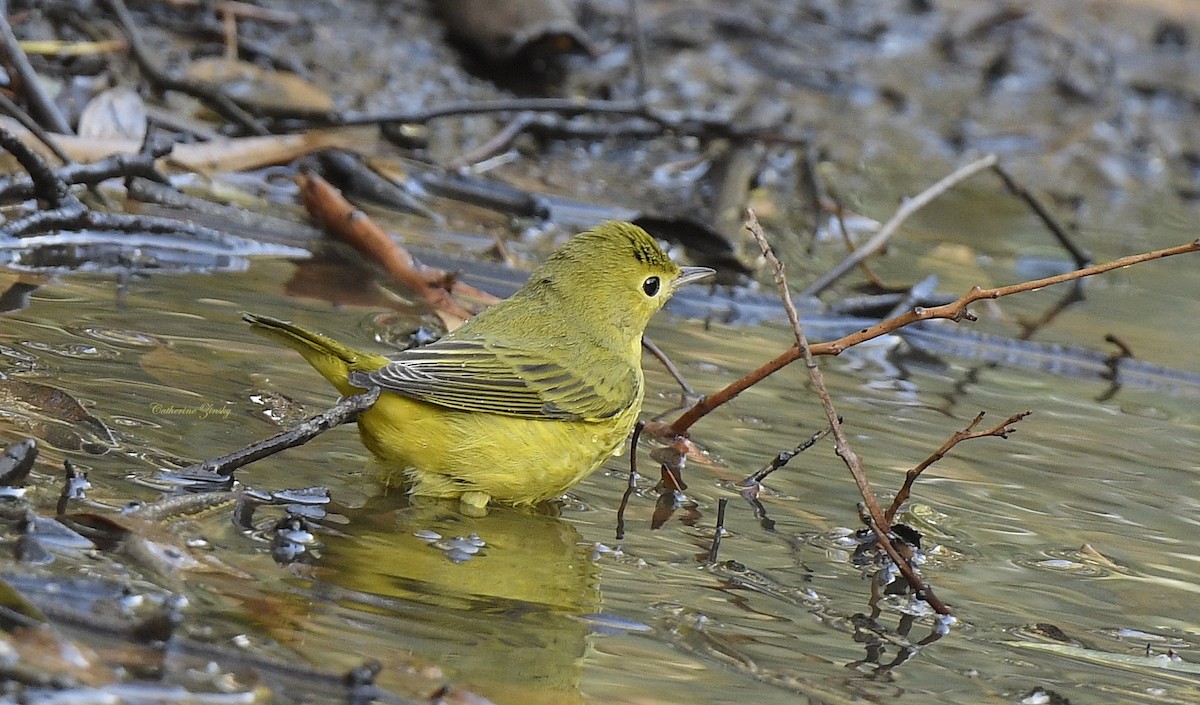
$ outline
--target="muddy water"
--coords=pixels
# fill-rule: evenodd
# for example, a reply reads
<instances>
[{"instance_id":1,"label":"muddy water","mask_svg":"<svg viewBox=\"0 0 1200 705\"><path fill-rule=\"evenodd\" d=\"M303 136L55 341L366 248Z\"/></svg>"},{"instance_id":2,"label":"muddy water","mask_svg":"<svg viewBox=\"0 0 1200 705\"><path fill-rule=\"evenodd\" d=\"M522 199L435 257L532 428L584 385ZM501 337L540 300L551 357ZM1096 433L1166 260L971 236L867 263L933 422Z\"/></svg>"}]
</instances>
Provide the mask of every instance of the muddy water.
<instances>
[{"instance_id":1,"label":"muddy water","mask_svg":"<svg viewBox=\"0 0 1200 705\"><path fill-rule=\"evenodd\" d=\"M483 518L464 518L451 506L376 496L368 456L347 427L241 472L238 479L261 490L327 485L335 501L304 561L276 564L262 534L236 531L223 510L172 525L172 532L236 569L195 573L181 588L191 599L183 630L221 644L241 633L265 653L291 652L327 667L347 668L370 656L383 662L382 684L404 691L414 669L443 674L500 702L795 702L797 692L824 703L865 698L917 703L1010 702L1040 686L1080 702L1196 702L1200 628L1191 609L1196 593L1200 402L1193 396L1110 389L1104 384L950 358L895 374L877 355L850 353L822 364L852 439L881 495L980 410L992 421L1028 408L1036 411L1010 439L981 439L960 446L919 481L905 520L924 532L929 558L923 572L959 620L944 638L905 652L932 631L928 616L906 624L910 603L890 599L876 622L865 620L870 583L850 561L844 534L856 527L855 487L825 442L770 477L765 503L775 528L766 531L730 485L821 427L821 414L800 368L786 370L697 425L694 437L710 455L687 470L695 512L651 531L652 492L633 498L625 540L613 536L627 459L615 459L576 489L557 515L500 509ZM342 309L282 294L297 266L264 260L243 274L131 277L62 274L35 291L28 309L5 316L0 332L5 375L68 389L114 432L117 445L102 456L72 449L77 424L56 423L35 478L34 502L48 510L58 493L57 465L66 456L88 471L94 487L82 505L105 511L159 496L157 469L218 454L276 431L258 400L264 392L288 396L287 418L322 410L335 396L299 358L251 335L238 320L241 309L284 315L340 338L371 344L377 308ZM1194 261L1185 257L1128 269L1087 284L1087 297L1038 338L1095 343L1107 332L1118 333L1148 360L1196 372L1200 281ZM1018 253L1042 247L1023 216L980 221L978 240L969 240L960 226L972 213L933 210L878 268L887 276L915 270L942 272L955 288L966 265L997 282L1017 281ZM662 316L650 331L699 390L713 390L788 343L791 334L780 323L740 328ZM1100 260L1131 250L1115 233L1150 248L1193 238L1167 216L1147 227L1135 212L1084 238ZM983 330L1009 334L1017 317L1035 317L1059 296L1050 289L981 309ZM667 375L650 362L646 415L669 414L678 397ZM464 563L421 537L432 531L447 539L477 535L486 547ZM731 499L719 563L705 563L719 498ZM40 414L21 406L0 418L0 439L19 438ZM129 573L159 583L149 568L122 557ZM932 257L924 240L958 244ZM1011 232L1007 240L989 239L988 230ZM264 508L262 528L279 515ZM1087 543L1105 559L1080 552Z\"/></svg>"}]
</instances>

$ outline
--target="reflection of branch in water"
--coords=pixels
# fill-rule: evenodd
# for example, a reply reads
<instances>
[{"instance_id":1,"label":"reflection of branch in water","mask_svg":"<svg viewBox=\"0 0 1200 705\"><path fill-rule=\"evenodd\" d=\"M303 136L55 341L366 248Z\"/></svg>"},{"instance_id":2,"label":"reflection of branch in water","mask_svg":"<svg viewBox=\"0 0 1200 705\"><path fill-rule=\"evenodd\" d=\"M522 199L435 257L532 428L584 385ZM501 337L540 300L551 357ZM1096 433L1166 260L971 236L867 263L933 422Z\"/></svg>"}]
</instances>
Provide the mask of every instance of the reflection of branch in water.
<instances>
[{"instance_id":1,"label":"reflection of branch in water","mask_svg":"<svg viewBox=\"0 0 1200 705\"><path fill-rule=\"evenodd\" d=\"M1021 320L1017 321L1020 331L1017 336L1017 340L1030 340L1039 330L1053 322L1058 316L1074 304L1084 301L1082 280L1074 280L1063 296L1035 320ZM953 385L955 395L948 395L946 400L954 404L956 400L955 396L966 392L968 388L979 381L980 372L999 367L1000 362L988 362L967 369L961 376L960 381ZM1113 393L1119 385L1115 383Z\"/></svg>"},{"instance_id":2,"label":"reflection of branch in water","mask_svg":"<svg viewBox=\"0 0 1200 705\"><path fill-rule=\"evenodd\" d=\"M877 622L878 614L871 616L859 613L852 616L850 620L855 630L854 641L864 644L866 658L845 664L847 668L858 669L865 666L874 665L873 672L874 676L887 676L895 669L913 659L919 652L921 648L939 640L946 632L939 621L935 623L929 634L919 642L913 643L909 641L908 635L916 620L915 616L908 614L901 614L894 634L889 634L887 630ZM886 663L881 661L889 645L896 647L897 651L896 656Z\"/></svg>"}]
</instances>

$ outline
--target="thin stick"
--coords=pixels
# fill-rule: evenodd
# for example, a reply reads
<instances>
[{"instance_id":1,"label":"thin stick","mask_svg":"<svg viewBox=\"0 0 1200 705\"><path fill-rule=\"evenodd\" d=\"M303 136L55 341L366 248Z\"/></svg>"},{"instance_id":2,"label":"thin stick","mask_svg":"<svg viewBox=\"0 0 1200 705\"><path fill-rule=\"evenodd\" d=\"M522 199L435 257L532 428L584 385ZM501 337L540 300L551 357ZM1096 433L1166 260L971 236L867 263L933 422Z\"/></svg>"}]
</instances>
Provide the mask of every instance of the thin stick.
<instances>
[{"instance_id":1,"label":"thin stick","mask_svg":"<svg viewBox=\"0 0 1200 705\"><path fill-rule=\"evenodd\" d=\"M1049 212L1038 199L1031 194L1025 187L1017 182L999 163L995 163L991 167L1012 194L1023 200L1042 221L1073 259L1077 268L1085 267L1093 263L1092 256L1077 245L1070 237L1065 230Z\"/></svg>"},{"instance_id":2,"label":"thin stick","mask_svg":"<svg viewBox=\"0 0 1200 705\"><path fill-rule=\"evenodd\" d=\"M956 170L911 199L906 200L872 238L844 259L802 292L801 297L815 297L857 265L861 261L878 251L895 235L901 224L919 210L946 191L973 175L996 164L998 157L994 154L989 154Z\"/></svg>"},{"instance_id":3,"label":"thin stick","mask_svg":"<svg viewBox=\"0 0 1200 705\"><path fill-rule=\"evenodd\" d=\"M793 331L813 385L823 406L835 440L836 452L848 468L859 490L869 519L869 524L876 535L878 544L889 556L906 579L919 599L924 599L938 614L950 614L950 610L923 581L910 564L902 558L892 544L890 523L886 520L866 476L861 458L851 448L823 378L823 373L817 365L793 306L782 263L775 256L752 209L748 209L747 227L758 243L764 255L773 268L776 282L793 325Z\"/></svg>"},{"instance_id":4,"label":"thin stick","mask_svg":"<svg viewBox=\"0 0 1200 705\"><path fill-rule=\"evenodd\" d=\"M370 408L378 398L380 390L377 386L362 393L341 399L330 409L292 428L227 455L189 466L173 473L187 478L228 477L241 467L289 448L304 444L331 428L355 420L360 413Z\"/></svg>"},{"instance_id":5,"label":"thin stick","mask_svg":"<svg viewBox=\"0 0 1200 705\"><path fill-rule=\"evenodd\" d=\"M394 123L405 124L423 124L436 119L469 115L520 112L548 113L565 117L580 116L621 116L634 119L634 123L623 123L592 133L585 129L566 130L574 136L651 135L669 132L681 135L701 135L709 137L752 138L768 143L803 144L807 142L806 136L786 133L776 126L733 124L726 116L712 113L659 110L638 101L532 97L446 103L413 111L399 111L367 113L335 111L261 105L253 106L256 114L284 121L298 121L308 126L350 126ZM539 120L529 125L540 125ZM642 123L651 123L654 129Z\"/></svg>"},{"instance_id":6,"label":"thin stick","mask_svg":"<svg viewBox=\"0 0 1200 705\"><path fill-rule=\"evenodd\" d=\"M642 346L646 350L660 362L681 388L683 394L688 397L695 397L697 393L683 377L678 369L666 354L648 336L643 336L642 341Z\"/></svg>"},{"instance_id":7,"label":"thin stick","mask_svg":"<svg viewBox=\"0 0 1200 705\"><path fill-rule=\"evenodd\" d=\"M639 103L644 103L647 85L646 70L646 49L644 36L640 22L638 0L628 0L628 12L629 30L633 52L636 99Z\"/></svg>"},{"instance_id":8,"label":"thin stick","mask_svg":"<svg viewBox=\"0 0 1200 705\"><path fill-rule=\"evenodd\" d=\"M751 488L757 486L771 474L788 463L793 458L814 445L831 432L832 428L827 426L822 430L817 432L791 450L781 451L765 466L738 483L739 488Z\"/></svg>"},{"instance_id":9,"label":"thin stick","mask_svg":"<svg viewBox=\"0 0 1200 705\"><path fill-rule=\"evenodd\" d=\"M936 451L915 467L907 471L905 481L885 514L886 519L890 524L901 505L910 496L911 488L915 481L924 470L944 457L957 444L964 441L978 438L994 436L1007 439L1015 430L1011 426L1033 413L1031 410L1014 414L990 429L976 432L972 430L983 420L984 412L980 412L964 429L956 432Z\"/></svg>"},{"instance_id":10,"label":"thin stick","mask_svg":"<svg viewBox=\"0 0 1200 705\"><path fill-rule=\"evenodd\" d=\"M500 153L511 145L514 139L538 119L536 115L527 112L523 112L518 114L506 123L504 127L491 137L481 144L461 154L453 159L445 166L448 171L457 171L494 156Z\"/></svg>"},{"instance_id":11,"label":"thin stick","mask_svg":"<svg viewBox=\"0 0 1200 705\"><path fill-rule=\"evenodd\" d=\"M839 231L848 251L852 254L858 249L851 236L845 222L845 209L840 201L835 199L833 203L834 207L834 215ZM874 272L865 260L858 263L859 268L870 284L880 290L885 290L886 286L882 279Z\"/></svg>"},{"instance_id":12,"label":"thin stick","mask_svg":"<svg viewBox=\"0 0 1200 705\"><path fill-rule=\"evenodd\" d=\"M3 45L3 52L8 58L19 77L33 113L50 131L65 134L74 134L64 116L44 89L8 21L8 2L0 0L0 41Z\"/></svg>"},{"instance_id":13,"label":"thin stick","mask_svg":"<svg viewBox=\"0 0 1200 705\"><path fill-rule=\"evenodd\" d=\"M163 89L179 91L205 101L208 105L246 130L256 135L266 135L270 132L259 123L257 119L219 89L207 85L178 78L161 69L151 56L141 37L139 30L123 0L106 0L122 28L128 40L130 52L141 70L152 83Z\"/></svg>"},{"instance_id":14,"label":"thin stick","mask_svg":"<svg viewBox=\"0 0 1200 705\"><path fill-rule=\"evenodd\" d=\"M728 503L728 498L723 497L719 499L715 530L708 557L708 562L711 564L716 563L722 538L727 533L724 527L726 510Z\"/></svg>"},{"instance_id":15,"label":"thin stick","mask_svg":"<svg viewBox=\"0 0 1200 705\"><path fill-rule=\"evenodd\" d=\"M1103 273L1117 269L1172 256L1200 251L1200 239L1186 244L1130 256L1075 271L1009 286L987 289L975 287L954 302L941 306L926 308L919 307L833 341L811 344L810 349L813 355L836 355L853 346L884 335L921 320L941 319L974 321L976 317L967 310L967 306L978 300L999 298ZM799 346L793 346L714 394L705 397L669 425L668 432L682 435L695 423L751 386L804 356Z\"/></svg>"},{"instance_id":16,"label":"thin stick","mask_svg":"<svg viewBox=\"0 0 1200 705\"><path fill-rule=\"evenodd\" d=\"M74 160L64 151L44 128L23 110L4 93L0 93L0 110L15 119L20 125L26 129L44 145L64 164L70 164Z\"/></svg>"},{"instance_id":17,"label":"thin stick","mask_svg":"<svg viewBox=\"0 0 1200 705\"><path fill-rule=\"evenodd\" d=\"M624 515L630 498L637 488L638 473L637 468L637 454L638 442L645 426L644 422L639 420L636 424L631 437L630 458L630 468L626 490L623 495L617 513L616 540L622 540L625 535L625 522Z\"/></svg>"}]
</instances>

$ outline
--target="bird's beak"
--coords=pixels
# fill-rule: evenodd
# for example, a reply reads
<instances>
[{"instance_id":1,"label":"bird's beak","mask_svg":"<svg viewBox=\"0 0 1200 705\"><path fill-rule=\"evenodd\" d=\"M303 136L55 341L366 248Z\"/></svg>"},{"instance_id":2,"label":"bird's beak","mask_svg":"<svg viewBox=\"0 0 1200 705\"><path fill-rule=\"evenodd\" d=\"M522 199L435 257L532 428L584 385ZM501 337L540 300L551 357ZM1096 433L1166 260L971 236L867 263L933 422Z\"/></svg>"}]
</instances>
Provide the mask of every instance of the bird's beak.
<instances>
[{"instance_id":1,"label":"bird's beak","mask_svg":"<svg viewBox=\"0 0 1200 705\"><path fill-rule=\"evenodd\" d=\"M674 289L678 289L684 286L707 279L716 273L714 269L706 267L692 266L685 266L681 268L681 274L674 282Z\"/></svg>"}]
</instances>

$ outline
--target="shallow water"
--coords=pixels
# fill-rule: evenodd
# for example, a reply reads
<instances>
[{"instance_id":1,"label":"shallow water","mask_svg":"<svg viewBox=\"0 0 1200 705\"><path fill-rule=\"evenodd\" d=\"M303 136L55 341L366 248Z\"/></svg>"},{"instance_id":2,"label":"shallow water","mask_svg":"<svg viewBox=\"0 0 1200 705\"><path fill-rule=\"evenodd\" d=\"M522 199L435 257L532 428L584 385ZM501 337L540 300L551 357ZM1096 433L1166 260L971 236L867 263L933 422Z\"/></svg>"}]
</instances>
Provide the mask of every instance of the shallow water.
<instances>
[{"instance_id":1,"label":"shallow water","mask_svg":"<svg viewBox=\"0 0 1200 705\"><path fill-rule=\"evenodd\" d=\"M349 668L368 656L383 661L381 684L403 690L423 664L499 702L795 702L798 693L820 703L863 699L921 703L1013 702L1038 686L1081 702L1197 702L1200 627L1194 614L1199 511L1200 408L1195 397L1124 389L1111 396L1108 384L948 358L945 365L913 366L899 379L869 356L854 352L821 362L836 403L878 493L890 497L903 475L982 410L985 426L1026 408L1035 411L1009 439L987 438L963 443L919 480L904 520L922 530L930 558L922 573L959 619L942 639L903 653L931 632L927 616L902 625L902 601L887 602L876 624L865 620L871 584L850 561L844 533L856 527L856 489L825 440L767 480L772 531L764 530L730 485L824 426L802 367L786 369L695 426L692 436L709 455L686 470L696 514L651 531L652 491L631 500L626 539L613 536L628 457L615 458L573 492L557 516L501 508L482 518L463 517L451 506L376 496L369 459L352 430L344 428L238 472L239 481L264 490L326 485L336 502L305 559L294 565L276 564L262 532L238 532L222 510L170 526L183 539L203 538L208 554L254 577L199 573L182 587L191 599L183 630L221 644L242 633L264 653L291 652L330 668ZM0 369L8 378L54 385L75 395L114 432L115 446L103 455L73 448L104 442L78 423L50 422L33 497L39 508L52 508L64 456L86 470L94 487L82 505L106 512L160 495L158 470L220 454L279 430L257 400L264 393L288 395L280 414L291 421L324 409L336 396L297 356L254 336L239 322L241 309L284 316L344 340L368 341L380 329L372 308L341 308L282 294L297 270L290 262L258 261L247 273L165 276L60 275L34 291L30 307L2 318ZM1199 373L1200 274L1194 254L1125 270L1088 282L1086 298L1036 339L1100 346L1104 332L1118 333L1146 360ZM780 324L735 328L663 315L649 331L698 390L714 390L788 344L791 333ZM981 225L1010 235L963 244L975 268L999 284L1018 280L1016 255L1040 246L1023 213ZM1081 233L1099 260L1194 238L1166 218L1150 230L1128 213L1107 232ZM887 277L939 270L956 286L962 264L925 256L928 241L954 241L955 232L931 216L878 267ZM679 397L669 377L649 360L646 416L669 414ZM15 441L45 415L11 403L0 418L0 441ZM1060 294L1051 289L1003 301L1005 317L1036 316ZM719 498L731 498L719 563L705 562ZM485 546L459 563L428 532L448 540L477 535ZM981 306L980 330L1011 334L1015 327ZM152 571L125 557L131 575L158 582ZM1112 564L1079 551L1086 543ZM262 528L279 514L262 509ZM395 328L416 323L403 311Z\"/></svg>"}]
</instances>

